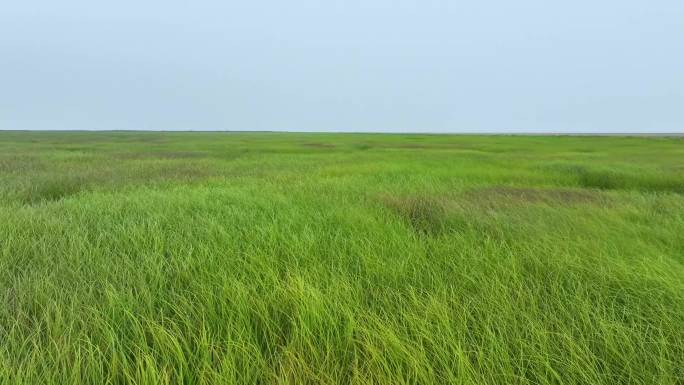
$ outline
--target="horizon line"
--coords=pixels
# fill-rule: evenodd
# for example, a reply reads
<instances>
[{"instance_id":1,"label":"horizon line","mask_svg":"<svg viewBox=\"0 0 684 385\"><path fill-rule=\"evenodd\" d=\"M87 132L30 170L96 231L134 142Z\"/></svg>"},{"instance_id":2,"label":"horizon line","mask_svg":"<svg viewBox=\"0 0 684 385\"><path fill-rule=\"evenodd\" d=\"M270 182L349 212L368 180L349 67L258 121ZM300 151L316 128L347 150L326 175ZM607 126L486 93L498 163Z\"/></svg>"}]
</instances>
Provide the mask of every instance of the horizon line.
<instances>
[{"instance_id":1,"label":"horizon line","mask_svg":"<svg viewBox=\"0 0 684 385\"><path fill-rule=\"evenodd\" d=\"M577 131L465 131L443 132L403 131L365 131L339 130L319 131L297 130L216 130L209 129L205 130L192 129L176 130L153 129L49 129L0 129L0 132L90 132L94 133L99 132L139 132L152 133L156 132L165 133L281 133L286 134L290 133L315 134L375 134L398 135L456 135L509 136L631 136L678 137L684 136L684 131L672 132L648 132L644 131L626 132L619 132L601 131L597 132Z\"/></svg>"}]
</instances>

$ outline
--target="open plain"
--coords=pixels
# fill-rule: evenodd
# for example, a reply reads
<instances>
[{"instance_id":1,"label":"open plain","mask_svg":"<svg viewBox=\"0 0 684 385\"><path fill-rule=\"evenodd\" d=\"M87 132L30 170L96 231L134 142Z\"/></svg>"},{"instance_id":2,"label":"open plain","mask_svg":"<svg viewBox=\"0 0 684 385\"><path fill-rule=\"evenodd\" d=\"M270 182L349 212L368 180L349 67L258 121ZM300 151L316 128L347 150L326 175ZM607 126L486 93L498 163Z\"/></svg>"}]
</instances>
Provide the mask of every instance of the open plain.
<instances>
[{"instance_id":1,"label":"open plain","mask_svg":"<svg viewBox=\"0 0 684 385\"><path fill-rule=\"evenodd\" d=\"M258 133L0 132L0 384L611 384L682 384L684 380L684 138L636 137L498 136Z\"/></svg>"}]
</instances>

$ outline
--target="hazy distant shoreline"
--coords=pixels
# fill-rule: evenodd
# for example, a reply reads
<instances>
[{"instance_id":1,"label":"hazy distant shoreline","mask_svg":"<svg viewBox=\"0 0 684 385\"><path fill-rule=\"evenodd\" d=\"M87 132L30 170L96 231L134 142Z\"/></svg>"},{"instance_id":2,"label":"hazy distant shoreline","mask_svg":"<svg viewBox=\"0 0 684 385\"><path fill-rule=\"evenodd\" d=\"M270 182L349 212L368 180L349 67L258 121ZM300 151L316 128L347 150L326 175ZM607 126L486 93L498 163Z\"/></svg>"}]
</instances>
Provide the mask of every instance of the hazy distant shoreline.
<instances>
[{"instance_id":1,"label":"hazy distant shoreline","mask_svg":"<svg viewBox=\"0 0 684 385\"><path fill-rule=\"evenodd\" d=\"M100 130L96 129L90 130L77 129L73 130L42 130L0 129L0 132L90 132L94 133L101 132L146 132L153 133L157 132L170 133L281 133L285 134L289 133L312 134L361 134L384 135L449 135L472 136L579 136L584 137L588 136L607 137L684 137L684 131L671 133L665 132L645 133L647 132L634 133L624 132L620 133L604 132L597 132L593 133L583 132L413 132L391 131L337 131L333 130L329 131L283 130L145 130L128 129L114 130Z\"/></svg>"}]
</instances>

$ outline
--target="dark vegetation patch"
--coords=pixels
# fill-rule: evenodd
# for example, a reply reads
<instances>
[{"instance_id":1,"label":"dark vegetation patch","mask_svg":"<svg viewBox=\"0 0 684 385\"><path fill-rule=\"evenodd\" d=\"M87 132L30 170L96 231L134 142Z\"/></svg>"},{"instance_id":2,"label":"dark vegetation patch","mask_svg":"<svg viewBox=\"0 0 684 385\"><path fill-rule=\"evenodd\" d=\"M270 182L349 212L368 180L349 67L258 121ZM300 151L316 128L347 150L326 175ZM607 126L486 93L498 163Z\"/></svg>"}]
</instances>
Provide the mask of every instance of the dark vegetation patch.
<instances>
[{"instance_id":1,"label":"dark vegetation patch","mask_svg":"<svg viewBox=\"0 0 684 385\"><path fill-rule=\"evenodd\" d=\"M222 175L217 169L199 162L195 162L179 160L171 161L148 160L144 161L125 163L121 166L111 168L104 172L88 175L88 179L92 181L94 185L105 185L113 188L124 185L130 185L153 184L157 182L171 182L176 181L183 182L187 182L204 179L209 177Z\"/></svg>"},{"instance_id":2,"label":"dark vegetation patch","mask_svg":"<svg viewBox=\"0 0 684 385\"><path fill-rule=\"evenodd\" d=\"M17 155L15 156L0 157L0 173L34 172L45 169L45 162L36 157Z\"/></svg>"},{"instance_id":3,"label":"dark vegetation patch","mask_svg":"<svg viewBox=\"0 0 684 385\"><path fill-rule=\"evenodd\" d=\"M157 179L162 179L177 180L175 179L190 180L199 179L217 175L216 171L207 167L203 167L198 164L172 164L170 165L163 165L162 167L156 168L151 170L150 176Z\"/></svg>"},{"instance_id":4,"label":"dark vegetation patch","mask_svg":"<svg viewBox=\"0 0 684 385\"><path fill-rule=\"evenodd\" d=\"M381 149L410 150L434 150L467 152L488 153L503 152L496 149L490 149L479 146L475 146L465 143L407 143L385 142L374 142L365 144L372 147Z\"/></svg>"},{"instance_id":5,"label":"dark vegetation patch","mask_svg":"<svg viewBox=\"0 0 684 385\"><path fill-rule=\"evenodd\" d=\"M206 152L178 151L156 151L154 152L132 152L120 153L117 157L121 159L129 159L133 160L140 159L195 159L204 158L208 156Z\"/></svg>"},{"instance_id":6,"label":"dark vegetation patch","mask_svg":"<svg viewBox=\"0 0 684 385\"><path fill-rule=\"evenodd\" d=\"M37 174L27 179L17 188L18 199L27 204L34 204L57 201L77 194L84 191L99 190L114 190L127 186L151 185L172 182L187 183L206 179L220 174L214 169L198 164L178 161L174 162L151 162L147 164L136 163L113 168L101 169L96 172L83 170L77 173L65 174Z\"/></svg>"},{"instance_id":7,"label":"dark vegetation patch","mask_svg":"<svg viewBox=\"0 0 684 385\"><path fill-rule=\"evenodd\" d=\"M430 148L430 146L421 144L409 143L411 144L400 144L388 145L387 147L391 148L395 148L414 149L421 149Z\"/></svg>"},{"instance_id":8,"label":"dark vegetation patch","mask_svg":"<svg viewBox=\"0 0 684 385\"><path fill-rule=\"evenodd\" d=\"M160 144L167 143L171 141L181 141L177 138L173 139L166 135L161 135L149 133L138 133L134 134L126 133L111 133L107 134L103 134L103 137L99 140L104 140L108 142L136 143L151 143Z\"/></svg>"},{"instance_id":9,"label":"dark vegetation patch","mask_svg":"<svg viewBox=\"0 0 684 385\"><path fill-rule=\"evenodd\" d=\"M561 173L576 180L579 185L583 187L610 190L632 190L656 192L665 192L684 193L684 175L673 173L668 173L653 171L641 171L636 170L630 172L617 169L608 169L592 168L582 165L570 165L556 165L551 167L551 170Z\"/></svg>"},{"instance_id":10,"label":"dark vegetation patch","mask_svg":"<svg viewBox=\"0 0 684 385\"><path fill-rule=\"evenodd\" d=\"M353 148L360 150L366 150L374 148L395 149L429 149L442 150L447 149L462 150L465 148L458 144L432 144L410 143L378 143L374 142L372 143L358 143L353 145Z\"/></svg>"},{"instance_id":11,"label":"dark vegetation patch","mask_svg":"<svg viewBox=\"0 0 684 385\"><path fill-rule=\"evenodd\" d=\"M436 237L460 234L474 233L481 237L501 239L501 229L493 226L480 210L474 208L461 205L457 199L441 195L433 196L420 195L416 196L398 196L384 193L380 198L381 203L397 215L418 235Z\"/></svg>"},{"instance_id":12,"label":"dark vegetation patch","mask_svg":"<svg viewBox=\"0 0 684 385\"><path fill-rule=\"evenodd\" d=\"M24 191L23 199L25 203L32 204L48 201L56 201L76 194L86 189L87 185L84 178L73 176L55 176L42 179L34 180Z\"/></svg>"},{"instance_id":13,"label":"dark vegetation patch","mask_svg":"<svg viewBox=\"0 0 684 385\"><path fill-rule=\"evenodd\" d=\"M426 197L400 197L389 195L384 195L381 199L385 205L401 216L413 230L420 234L429 235L434 235L442 233L447 229L447 211L444 203L432 198Z\"/></svg>"},{"instance_id":14,"label":"dark vegetation patch","mask_svg":"<svg viewBox=\"0 0 684 385\"><path fill-rule=\"evenodd\" d=\"M419 149L436 148L434 149L441 148L438 146L433 146L421 144L411 143L401 144L403 143L374 143L373 146L378 148L399 149Z\"/></svg>"},{"instance_id":15,"label":"dark vegetation patch","mask_svg":"<svg viewBox=\"0 0 684 385\"><path fill-rule=\"evenodd\" d=\"M318 148L335 148L336 146L332 144L327 143L315 142L306 142L308 143L303 143L303 146L307 147Z\"/></svg>"},{"instance_id":16,"label":"dark vegetation patch","mask_svg":"<svg viewBox=\"0 0 684 385\"><path fill-rule=\"evenodd\" d=\"M530 204L541 203L567 205L582 204L602 204L607 202L607 197L603 194L597 191L572 189L550 188L534 188L522 187L497 186L471 190L466 193L467 199L481 205L522 204Z\"/></svg>"}]
</instances>

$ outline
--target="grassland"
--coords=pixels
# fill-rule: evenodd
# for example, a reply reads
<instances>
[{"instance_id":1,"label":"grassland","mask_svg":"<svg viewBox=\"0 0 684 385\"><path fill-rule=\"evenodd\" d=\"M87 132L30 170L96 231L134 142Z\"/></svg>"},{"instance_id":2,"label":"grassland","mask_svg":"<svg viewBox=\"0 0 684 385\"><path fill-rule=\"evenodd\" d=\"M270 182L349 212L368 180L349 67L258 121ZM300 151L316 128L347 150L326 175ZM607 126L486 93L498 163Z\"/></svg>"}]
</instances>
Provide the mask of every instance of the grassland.
<instances>
[{"instance_id":1,"label":"grassland","mask_svg":"<svg viewBox=\"0 0 684 385\"><path fill-rule=\"evenodd\" d=\"M404 135L227 133L40 133L0 132L0 384L667 384L684 384L684 140L674 138L449 136Z\"/></svg>"}]
</instances>

